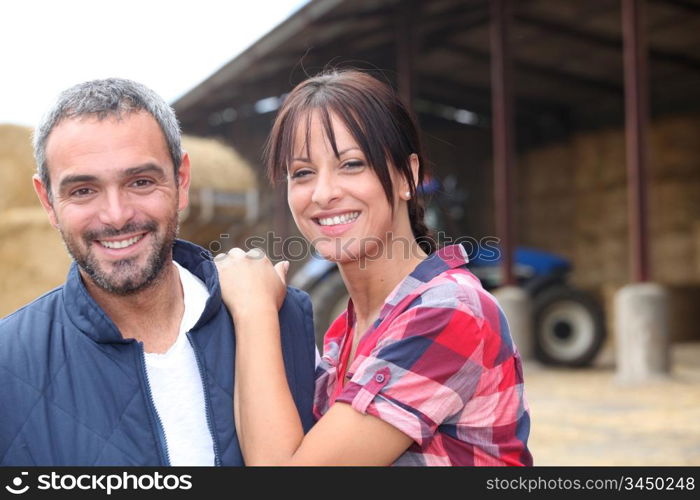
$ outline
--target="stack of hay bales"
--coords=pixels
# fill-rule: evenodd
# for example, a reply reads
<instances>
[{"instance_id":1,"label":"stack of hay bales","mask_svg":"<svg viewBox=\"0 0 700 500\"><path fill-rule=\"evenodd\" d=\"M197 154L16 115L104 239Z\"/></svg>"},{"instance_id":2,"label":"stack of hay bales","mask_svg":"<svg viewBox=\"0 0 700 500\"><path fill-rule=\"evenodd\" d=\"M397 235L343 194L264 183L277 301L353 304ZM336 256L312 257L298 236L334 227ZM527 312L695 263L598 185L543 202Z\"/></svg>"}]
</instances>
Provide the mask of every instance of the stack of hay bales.
<instances>
[{"instance_id":1,"label":"stack of hay bales","mask_svg":"<svg viewBox=\"0 0 700 500\"><path fill-rule=\"evenodd\" d=\"M574 256L576 281L583 287L598 287L606 283L621 285L628 281L628 202L624 136L624 130L614 129L579 134L567 143L536 149L525 154L519 161L519 196L521 200L521 242ZM653 280L666 285L700 285L700 273L694 264L700 258L698 244L693 236L700 215L700 116L672 116L660 118L651 125L650 136L649 188L649 223ZM570 239L572 251L562 251L569 247L558 239ZM564 163L568 168L559 168Z\"/></svg>"},{"instance_id":2,"label":"stack of hay bales","mask_svg":"<svg viewBox=\"0 0 700 500\"><path fill-rule=\"evenodd\" d=\"M4 124L0 124L0 211L10 208L21 207L40 207L37 197L33 190L31 178L35 171L31 142L32 129L26 127Z\"/></svg>"},{"instance_id":3,"label":"stack of hay bales","mask_svg":"<svg viewBox=\"0 0 700 500\"><path fill-rule=\"evenodd\" d=\"M694 227L700 220L700 115L667 117L653 126L650 135L651 160L650 165L650 174L652 185L650 197L650 221L652 240L651 253L654 277L661 283L683 287L690 285L700 285L700 274L693 264L700 255L700 250L693 240Z\"/></svg>"},{"instance_id":4,"label":"stack of hay bales","mask_svg":"<svg viewBox=\"0 0 700 500\"><path fill-rule=\"evenodd\" d=\"M693 239L694 243L695 263L695 274L700 276L700 220L695 222L693 226Z\"/></svg>"},{"instance_id":5,"label":"stack of hay bales","mask_svg":"<svg viewBox=\"0 0 700 500\"><path fill-rule=\"evenodd\" d=\"M235 197L242 198L245 194L257 191L257 179L251 166L232 148L215 139L184 135L182 141L183 149L188 152L191 164L190 208L182 214L181 221L180 236L215 251L219 250L212 243L220 242L224 248L229 247L241 236L248 227L245 222L246 210L243 205L227 205L218 203L214 210L206 209L210 199L217 200ZM221 234L228 235L227 241L223 241Z\"/></svg>"},{"instance_id":6,"label":"stack of hay bales","mask_svg":"<svg viewBox=\"0 0 700 500\"><path fill-rule=\"evenodd\" d=\"M35 170L31 146L31 128L0 124L0 318L63 282L71 261L59 234L51 225L33 190L31 178ZM192 166L192 208L182 222L181 235L206 246L207 242L214 240L222 233L228 231L243 219L242 209L233 207L227 210L219 210L207 224L199 224L197 214L199 210L198 199L203 189L215 193L242 193L255 188L256 180L252 169L230 148L212 140L185 136L182 144L190 154Z\"/></svg>"},{"instance_id":7,"label":"stack of hay bales","mask_svg":"<svg viewBox=\"0 0 700 500\"><path fill-rule=\"evenodd\" d=\"M59 234L49 223L47 217L34 192L31 179L34 172L34 164L31 146L31 128L10 125L0 125L0 274L0 317L9 313L41 294L58 285L64 280L70 261Z\"/></svg>"},{"instance_id":8,"label":"stack of hay bales","mask_svg":"<svg viewBox=\"0 0 700 500\"><path fill-rule=\"evenodd\" d=\"M612 317L612 299L617 289L629 281L628 200L624 129L611 129L577 134L567 143L548 146L527 152L518 161L520 180L518 184L521 244L532 245L573 257L575 285L600 292L605 299L608 318ZM696 291L700 285L700 115L663 116L651 124L649 138L649 227L652 280L672 288L672 308L684 314L692 309L681 305L697 297ZM700 318L693 319L686 316L680 321L676 319L674 324L697 324ZM676 334L673 338L687 338L687 334ZM558 239L570 239L570 245L562 243Z\"/></svg>"},{"instance_id":9,"label":"stack of hay bales","mask_svg":"<svg viewBox=\"0 0 700 500\"><path fill-rule=\"evenodd\" d=\"M520 240L523 245L545 248L564 255L571 256L574 249L573 243L574 239L573 227L571 222L575 214L574 186L570 181L574 167L568 144L558 144L535 150L525 156L518 162L517 185L520 186L518 212L519 216Z\"/></svg>"}]
</instances>

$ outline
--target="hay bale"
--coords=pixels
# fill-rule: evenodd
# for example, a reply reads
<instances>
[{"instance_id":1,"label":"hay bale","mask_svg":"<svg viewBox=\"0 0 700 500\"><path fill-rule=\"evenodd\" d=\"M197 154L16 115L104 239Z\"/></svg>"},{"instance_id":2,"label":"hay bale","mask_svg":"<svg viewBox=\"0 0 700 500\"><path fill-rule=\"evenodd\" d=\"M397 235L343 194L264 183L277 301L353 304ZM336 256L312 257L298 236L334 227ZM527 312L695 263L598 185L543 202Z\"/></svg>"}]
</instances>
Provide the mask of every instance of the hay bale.
<instances>
[{"instance_id":1,"label":"hay bale","mask_svg":"<svg viewBox=\"0 0 700 500\"><path fill-rule=\"evenodd\" d=\"M251 166L232 148L215 139L187 136L183 137L183 147L189 154L192 167L192 177L190 191L190 205L187 211L182 214L180 237L187 239L213 250L212 243L220 242L233 247L232 241L242 229L246 215L246 208L242 196L257 189L257 179ZM235 204L231 204L231 195L239 196ZM228 199L225 204L214 200Z\"/></svg>"},{"instance_id":2,"label":"hay bale","mask_svg":"<svg viewBox=\"0 0 700 500\"><path fill-rule=\"evenodd\" d=\"M700 302L700 286L694 285L689 286L677 286L669 287L669 329L672 342L684 342L696 340L700 340L700 310L697 306Z\"/></svg>"},{"instance_id":3,"label":"hay bale","mask_svg":"<svg viewBox=\"0 0 700 500\"><path fill-rule=\"evenodd\" d=\"M547 249L553 252L569 254L573 252L573 240L575 228L574 222L575 216L575 199L571 196L563 196L559 194L552 196L526 200L523 208L524 213L520 221L521 225L520 232L524 237L524 241L529 245Z\"/></svg>"},{"instance_id":4,"label":"hay bale","mask_svg":"<svg viewBox=\"0 0 700 500\"><path fill-rule=\"evenodd\" d=\"M696 278L696 280L700 281L700 221L693 223L693 232L692 230L693 238L693 242L695 258L694 274Z\"/></svg>"},{"instance_id":5,"label":"hay bale","mask_svg":"<svg viewBox=\"0 0 700 500\"><path fill-rule=\"evenodd\" d=\"M573 260L574 265L573 272L571 277L573 284L582 288L592 288L598 286L603 282L605 277L599 249L600 240L597 238L591 238L587 239L577 239L574 247Z\"/></svg>"},{"instance_id":6,"label":"hay bale","mask_svg":"<svg viewBox=\"0 0 700 500\"><path fill-rule=\"evenodd\" d=\"M606 234L615 234L626 233L628 229L628 212L627 189L626 185L616 187L606 190L601 196L602 205L601 209L603 216L601 222L601 227Z\"/></svg>"},{"instance_id":7,"label":"hay bale","mask_svg":"<svg viewBox=\"0 0 700 500\"><path fill-rule=\"evenodd\" d=\"M31 143L31 128L14 125L4 124L0 126L0 211L14 207L41 207L32 186L31 178L35 171L35 166Z\"/></svg>"},{"instance_id":8,"label":"hay bale","mask_svg":"<svg viewBox=\"0 0 700 500\"><path fill-rule=\"evenodd\" d=\"M518 179L528 197L534 197L560 195L573 190L571 180L574 173L575 165L573 153L568 143L549 146L531 151L523 155L519 162L518 169Z\"/></svg>"},{"instance_id":9,"label":"hay bale","mask_svg":"<svg viewBox=\"0 0 700 500\"><path fill-rule=\"evenodd\" d=\"M624 135L622 131L618 129L600 131L600 138L599 147L601 148L600 155L600 159L602 168L600 171L602 185L608 188L615 188L625 184L626 180L625 145Z\"/></svg>"},{"instance_id":10,"label":"hay bale","mask_svg":"<svg viewBox=\"0 0 700 500\"><path fill-rule=\"evenodd\" d=\"M49 223L45 212L39 207L20 207L0 211L0 273L3 277L0 281L0 317L8 314L64 281L71 261L59 234Z\"/></svg>"},{"instance_id":11,"label":"hay bale","mask_svg":"<svg viewBox=\"0 0 700 500\"><path fill-rule=\"evenodd\" d=\"M596 189L600 187L601 172L603 167L600 144L600 134L594 133L576 134L571 142L573 158L575 158L574 181L576 191L586 191Z\"/></svg>"},{"instance_id":12,"label":"hay bale","mask_svg":"<svg viewBox=\"0 0 700 500\"><path fill-rule=\"evenodd\" d=\"M695 260L695 247L690 231L669 231L654 234L650 241L651 271L654 281L666 285L690 285L700 283L692 271L692 264Z\"/></svg>"},{"instance_id":13,"label":"hay bale","mask_svg":"<svg viewBox=\"0 0 700 500\"><path fill-rule=\"evenodd\" d=\"M603 281L610 282L625 283L629 278L629 246L626 232L616 233L612 233L606 234L601 238L597 255L599 256L601 265L603 269Z\"/></svg>"},{"instance_id":14,"label":"hay bale","mask_svg":"<svg viewBox=\"0 0 700 500\"><path fill-rule=\"evenodd\" d=\"M650 204L649 208L650 218L650 226L653 232L690 231L694 222L700 219L700 178L696 179L690 178L683 179L669 178L664 178L652 183L650 190Z\"/></svg>"},{"instance_id":15,"label":"hay bale","mask_svg":"<svg viewBox=\"0 0 700 500\"><path fill-rule=\"evenodd\" d=\"M653 123L650 129L650 174L653 179L682 178L700 178L700 115L683 115L665 117Z\"/></svg>"},{"instance_id":16,"label":"hay bale","mask_svg":"<svg viewBox=\"0 0 700 500\"><path fill-rule=\"evenodd\" d=\"M256 189L257 181L253 169L235 150L215 139L184 135L182 139L183 148L189 153L192 169L191 189L212 188L219 191L234 192L244 192L250 189Z\"/></svg>"},{"instance_id":17,"label":"hay bale","mask_svg":"<svg viewBox=\"0 0 700 500\"><path fill-rule=\"evenodd\" d=\"M578 191L575 196L576 210L574 221L577 238L583 240L589 240L596 237L604 231L604 210L603 193L595 190Z\"/></svg>"}]
</instances>

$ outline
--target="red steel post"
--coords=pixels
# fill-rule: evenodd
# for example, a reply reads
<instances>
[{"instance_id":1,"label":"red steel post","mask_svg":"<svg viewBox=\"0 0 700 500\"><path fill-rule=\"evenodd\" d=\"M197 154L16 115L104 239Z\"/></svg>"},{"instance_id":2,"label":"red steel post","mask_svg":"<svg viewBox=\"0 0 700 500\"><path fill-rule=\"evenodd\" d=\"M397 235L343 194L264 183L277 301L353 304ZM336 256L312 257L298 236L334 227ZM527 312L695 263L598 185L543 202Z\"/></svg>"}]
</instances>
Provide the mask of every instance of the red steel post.
<instances>
[{"instance_id":1,"label":"red steel post","mask_svg":"<svg viewBox=\"0 0 700 500\"><path fill-rule=\"evenodd\" d=\"M642 0L622 0L623 48L624 71L626 160L628 176L628 210L630 249L630 268L632 281L637 282L648 281L650 277L648 227L647 136L649 118L648 69L647 49L644 28L643 5Z\"/></svg>"},{"instance_id":2,"label":"red steel post","mask_svg":"<svg viewBox=\"0 0 700 500\"><path fill-rule=\"evenodd\" d=\"M512 217L513 201L512 177L515 163L513 111L513 101L511 85L511 64L508 40L509 14L509 0L491 0L491 61L492 122L494 174L496 233L499 238L502 256L501 267L505 285L515 285L513 269L513 221Z\"/></svg>"}]
</instances>

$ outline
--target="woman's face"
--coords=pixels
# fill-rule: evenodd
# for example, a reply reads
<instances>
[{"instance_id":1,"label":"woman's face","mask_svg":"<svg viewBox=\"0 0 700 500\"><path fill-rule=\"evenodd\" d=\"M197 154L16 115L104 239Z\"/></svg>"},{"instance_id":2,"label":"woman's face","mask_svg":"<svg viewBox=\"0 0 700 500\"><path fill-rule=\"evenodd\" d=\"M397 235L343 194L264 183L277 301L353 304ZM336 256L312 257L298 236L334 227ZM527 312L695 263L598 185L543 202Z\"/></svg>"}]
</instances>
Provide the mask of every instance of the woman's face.
<instances>
[{"instance_id":1,"label":"woman's face","mask_svg":"<svg viewBox=\"0 0 700 500\"><path fill-rule=\"evenodd\" d=\"M339 157L335 156L332 146L325 133L319 114L314 111L310 120L307 149L305 124L296 130L292 159L288 169L288 200L291 211L298 228L324 258L341 263L364 258L379 258L388 237L398 229L391 208L379 179L368 163L366 157L345 126L337 117L331 115ZM401 197L398 187L406 184L390 165L396 203L396 215L400 210Z\"/></svg>"}]
</instances>

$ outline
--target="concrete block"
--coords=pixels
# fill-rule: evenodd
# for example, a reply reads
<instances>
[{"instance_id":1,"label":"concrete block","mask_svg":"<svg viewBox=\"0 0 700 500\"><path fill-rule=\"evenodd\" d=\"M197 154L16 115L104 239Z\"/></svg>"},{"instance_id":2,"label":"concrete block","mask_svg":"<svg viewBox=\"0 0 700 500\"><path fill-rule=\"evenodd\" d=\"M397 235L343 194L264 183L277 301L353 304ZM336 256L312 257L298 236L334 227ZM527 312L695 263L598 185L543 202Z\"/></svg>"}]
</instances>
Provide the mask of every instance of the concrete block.
<instances>
[{"instance_id":1,"label":"concrete block","mask_svg":"<svg viewBox=\"0 0 700 500\"><path fill-rule=\"evenodd\" d=\"M616 359L617 382L623 384L638 384L665 377L670 372L670 332L668 292L660 285L652 283L628 284L617 292L615 298Z\"/></svg>"}]
</instances>

